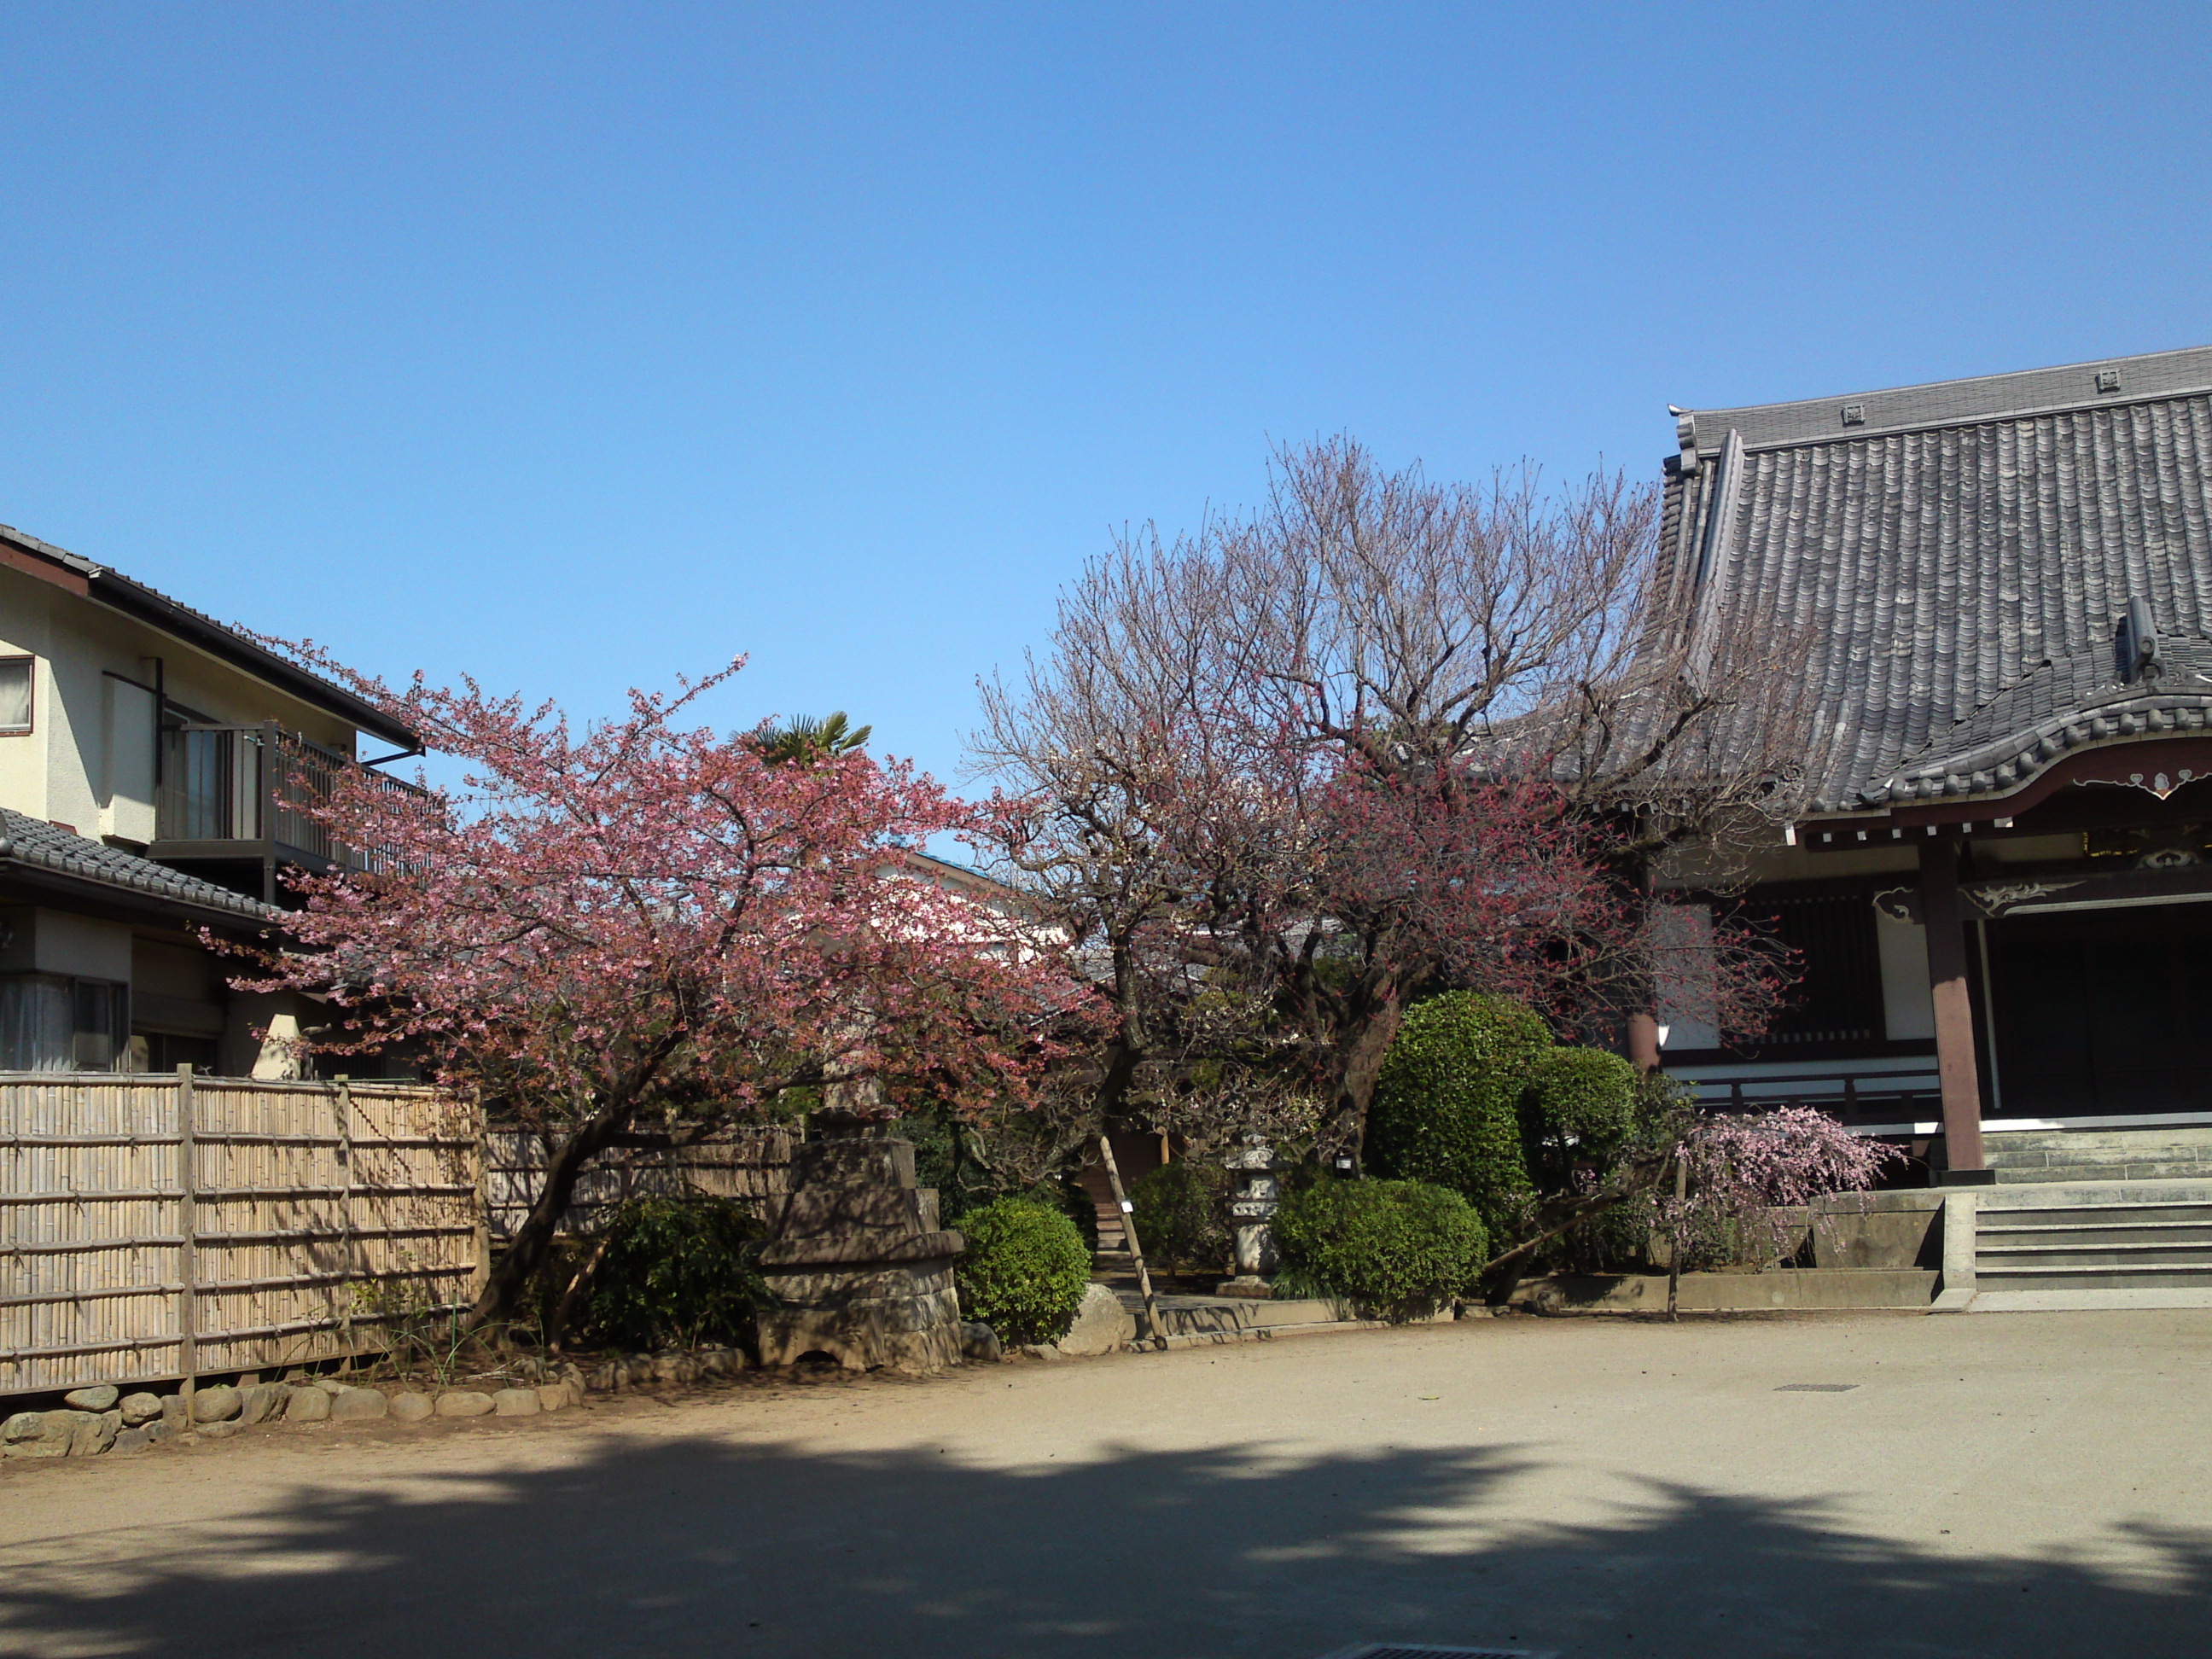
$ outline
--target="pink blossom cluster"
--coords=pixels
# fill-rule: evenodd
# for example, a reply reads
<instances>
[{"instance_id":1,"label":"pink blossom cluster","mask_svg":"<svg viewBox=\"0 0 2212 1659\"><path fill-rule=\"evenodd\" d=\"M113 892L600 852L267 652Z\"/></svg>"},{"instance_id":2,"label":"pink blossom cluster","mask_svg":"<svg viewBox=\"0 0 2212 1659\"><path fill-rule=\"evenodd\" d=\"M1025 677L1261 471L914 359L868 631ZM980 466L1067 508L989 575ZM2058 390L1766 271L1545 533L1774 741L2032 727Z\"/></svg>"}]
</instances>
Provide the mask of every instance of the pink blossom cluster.
<instances>
[{"instance_id":1,"label":"pink blossom cluster","mask_svg":"<svg viewBox=\"0 0 2212 1659\"><path fill-rule=\"evenodd\" d=\"M940 834L976 831L978 815L904 763L855 752L777 761L759 736L680 726L678 716L742 664L665 696L632 691L627 715L579 731L550 706L415 682L400 693L307 647L300 653L468 768L459 788L396 790L366 772L341 779L326 799L299 799L344 845L378 850L372 869L307 876L258 987L316 993L338 1012L318 1042L341 1051L409 1044L450 1082L496 1096L519 1115L575 1121L651 1108L670 1117L755 1111L790 1087L825 1087L854 1109L894 1114L927 1097L962 1109L1024 1099L1087 999L1054 947L950 885L920 875L905 852Z\"/></svg>"}]
</instances>

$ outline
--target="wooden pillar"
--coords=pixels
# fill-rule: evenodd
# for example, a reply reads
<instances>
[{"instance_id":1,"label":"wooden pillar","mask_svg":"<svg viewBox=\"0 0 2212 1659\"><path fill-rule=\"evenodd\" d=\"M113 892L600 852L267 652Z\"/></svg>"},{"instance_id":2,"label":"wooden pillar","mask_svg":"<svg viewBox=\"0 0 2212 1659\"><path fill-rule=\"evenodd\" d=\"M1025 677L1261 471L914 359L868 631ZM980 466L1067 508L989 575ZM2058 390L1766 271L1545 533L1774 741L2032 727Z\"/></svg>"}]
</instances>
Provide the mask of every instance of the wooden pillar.
<instances>
[{"instance_id":1,"label":"wooden pillar","mask_svg":"<svg viewBox=\"0 0 2212 1659\"><path fill-rule=\"evenodd\" d=\"M1629 1059L1639 1073L1656 1073L1662 1064L1657 1020L1650 1012L1638 1012L1631 1015L1628 1023Z\"/></svg>"},{"instance_id":2,"label":"wooden pillar","mask_svg":"<svg viewBox=\"0 0 2212 1659\"><path fill-rule=\"evenodd\" d=\"M1922 840L1919 849L1921 894L1938 1055L1948 1165L1954 1171L1985 1170L1975 1039L1967 975L1968 954L1966 924L1958 884L1959 846L1954 837L1942 836Z\"/></svg>"}]
</instances>

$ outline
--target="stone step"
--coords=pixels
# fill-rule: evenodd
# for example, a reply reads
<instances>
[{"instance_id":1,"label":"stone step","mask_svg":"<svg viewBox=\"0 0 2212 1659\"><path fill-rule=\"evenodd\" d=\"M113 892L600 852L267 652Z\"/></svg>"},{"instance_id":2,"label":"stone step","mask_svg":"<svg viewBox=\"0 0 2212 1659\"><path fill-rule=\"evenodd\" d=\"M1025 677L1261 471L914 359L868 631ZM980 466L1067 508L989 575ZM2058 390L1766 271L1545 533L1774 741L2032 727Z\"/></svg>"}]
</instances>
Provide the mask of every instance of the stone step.
<instances>
[{"instance_id":1,"label":"stone step","mask_svg":"<svg viewBox=\"0 0 2212 1659\"><path fill-rule=\"evenodd\" d=\"M1983 1211L1982 1231L2014 1231L2032 1229L2081 1227L2116 1228L2191 1226L2212 1226L2212 1206L2189 1204L2164 1205L2123 1203L2106 1206L2025 1206Z\"/></svg>"},{"instance_id":2,"label":"stone step","mask_svg":"<svg viewBox=\"0 0 2212 1659\"><path fill-rule=\"evenodd\" d=\"M2127 1181L2190 1178L2212 1176L2212 1160L2186 1159L2160 1159L2130 1157L2106 1163L2029 1164L1989 1161L2000 1183L2063 1182L2102 1180Z\"/></svg>"},{"instance_id":3,"label":"stone step","mask_svg":"<svg viewBox=\"0 0 2212 1659\"><path fill-rule=\"evenodd\" d=\"M2156 1266L2142 1264L2122 1267L2086 1265L2078 1267L2048 1266L1996 1268L1985 1268L1977 1264L1976 1287L1978 1291L2003 1291L2019 1290L2116 1290L2175 1287L2212 1288L2212 1263Z\"/></svg>"},{"instance_id":4,"label":"stone step","mask_svg":"<svg viewBox=\"0 0 2212 1659\"><path fill-rule=\"evenodd\" d=\"M2197 1176L2148 1181L2087 1180L2074 1177L2039 1183L2006 1184L1980 1188L1977 1203L1984 1215L1998 1212L2012 1215L2034 1210L2080 1207L2106 1214L2118 1208L2149 1204L2192 1206L2212 1204L2212 1177Z\"/></svg>"},{"instance_id":5,"label":"stone step","mask_svg":"<svg viewBox=\"0 0 2212 1659\"><path fill-rule=\"evenodd\" d=\"M2186 1240L2160 1243L2128 1243L2105 1244L2090 1242L2054 1243L1977 1243L1976 1275L2017 1268L2036 1269L2045 1267L2163 1267L2174 1265L2212 1265L2212 1240Z\"/></svg>"},{"instance_id":6,"label":"stone step","mask_svg":"<svg viewBox=\"0 0 2212 1659\"><path fill-rule=\"evenodd\" d=\"M2009 1130L1992 1126L1986 1130L1986 1145L1989 1149L2066 1146L2106 1148L2142 1145L2161 1145L2212 1148L2212 1124L2159 1125L2131 1127Z\"/></svg>"}]
</instances>

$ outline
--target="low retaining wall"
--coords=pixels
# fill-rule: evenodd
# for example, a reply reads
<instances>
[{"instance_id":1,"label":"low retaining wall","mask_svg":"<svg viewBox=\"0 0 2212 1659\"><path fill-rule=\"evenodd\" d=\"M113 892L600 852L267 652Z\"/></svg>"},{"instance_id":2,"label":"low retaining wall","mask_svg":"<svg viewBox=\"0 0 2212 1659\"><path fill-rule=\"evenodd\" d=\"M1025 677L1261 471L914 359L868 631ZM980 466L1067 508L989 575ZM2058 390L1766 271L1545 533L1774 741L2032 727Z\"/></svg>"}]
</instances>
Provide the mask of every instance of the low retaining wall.
<instances>
[{"instance_id":1,"label":"low retaining wall","mask_svg":"<svg viewBox=\"0 0 2212 1659\"><path fill-rule=\"evenodd\" d=\"M1785 1268L1760 1273L1689 1273L1680 1278L1677 1306L1685 1312L1927 1309L1934 1299L1940 1275L1935 1269L1905 1268ZM1514 1304L1544 1310L1597 1313L1661 1313L1667 1310L1668 1279L1663 1274L1565 1275L1528 1282L1514 1297Z\"/></svg>"}]
</instances>

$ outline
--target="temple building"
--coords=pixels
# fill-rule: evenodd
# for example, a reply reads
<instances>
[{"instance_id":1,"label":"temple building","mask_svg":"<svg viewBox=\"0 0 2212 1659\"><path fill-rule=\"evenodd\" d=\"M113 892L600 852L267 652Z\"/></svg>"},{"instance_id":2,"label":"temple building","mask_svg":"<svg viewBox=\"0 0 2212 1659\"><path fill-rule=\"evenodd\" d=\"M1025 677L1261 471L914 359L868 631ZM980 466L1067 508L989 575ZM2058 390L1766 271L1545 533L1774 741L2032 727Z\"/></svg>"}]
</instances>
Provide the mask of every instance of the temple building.
<instances>
[{"instance_id":1,"label":"temple building","mask_svg":"<svg viewBox=\"0 0 2212 1659\"><path fill-rule=\"evenodd\" d=\"M1665 878L1678 900L1762 916L1801 956L1797 1002L1753 1048L1727 1048L1710 1024L1660 1011L1663 1065L1717 1104L1801 1101L1837 1112L1856 1128L1909 1140L1931 1180L1968 1186L2072 1159L2135 1177L2211 1174L2212 1068L2212 347L2067 367L1769 405L1679 413L1679 454L1668 459L1662 574L1692 589L1705 625L1766 629L1776 642L1773 668L1804 696L1802 800L1778 840L1752 854L1748 891L1701 893L1694 860Z\"/></svg>"}]
</instances>

